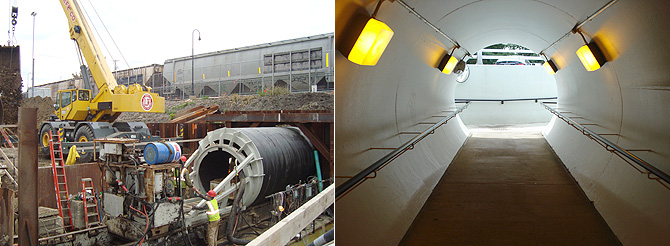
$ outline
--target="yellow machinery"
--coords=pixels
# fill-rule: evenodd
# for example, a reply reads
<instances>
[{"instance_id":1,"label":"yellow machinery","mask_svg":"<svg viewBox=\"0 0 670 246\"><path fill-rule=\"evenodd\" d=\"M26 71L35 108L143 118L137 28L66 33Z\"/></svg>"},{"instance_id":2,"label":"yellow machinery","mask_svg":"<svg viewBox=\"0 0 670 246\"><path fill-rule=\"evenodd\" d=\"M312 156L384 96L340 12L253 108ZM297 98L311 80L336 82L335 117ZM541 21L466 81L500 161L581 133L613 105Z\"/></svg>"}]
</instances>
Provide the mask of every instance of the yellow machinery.
<instances>
[{"instance_id":1,"label":"yellow machinery","mask_svg":"<svg viewBox=\"0 0 670 246\"><path fill-rule=\"evenodd\" d=\"M76 0L59 0L67 18L70 36L75 42L80 54L89 66L82 66L82 77L86 88L90 85L88 73L89 68L99 93L92 95L90 89L77 88L58 91L55 107L55 119L43 123L40 130L41 141L44 152L48 148L49 130L58 131L67 141L86 142L95 138L108 137L123 137L136 138L142 140L153 140L146 125L142 122L112 123L123 112L140 112L163 113L165 109L165 99L157 94L151 92L151 88L145 85L135 84L127 86L118 84L107 64L105 59L87 22L83 17L80 7ZM81 160L89 162L90 158L84 147Z\"/></svg>"}]
</instances>

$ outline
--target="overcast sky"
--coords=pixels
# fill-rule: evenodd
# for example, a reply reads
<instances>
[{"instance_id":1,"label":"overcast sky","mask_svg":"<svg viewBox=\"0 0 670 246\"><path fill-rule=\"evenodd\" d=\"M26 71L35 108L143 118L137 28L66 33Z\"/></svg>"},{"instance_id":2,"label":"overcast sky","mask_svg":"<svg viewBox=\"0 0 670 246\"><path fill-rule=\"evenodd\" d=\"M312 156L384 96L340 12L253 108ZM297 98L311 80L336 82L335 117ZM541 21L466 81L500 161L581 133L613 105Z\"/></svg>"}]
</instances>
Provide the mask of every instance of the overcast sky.
<instances>
[{"instance_id":1,"label":"overcast sky","mask_svg":"<svg viewBox=\"0 0 670 246\"><path fill-rule=\"evenodd\" d=\"M88 14L89 24L94 24L98 31L95 35L111 69L114 70L114 60L118 60L117 65L119 69L156 64L162 64L167 59L191 55L192 33L195 28L200 29L202 41L198 41L196 31L195 54L326 33L334 32L334 0L292 0L288 1L266 0L244 0L240 1L210 0L197 0L187 1L165 0L158 1L148 0L78 0ZM74 42L69 39L68 24L59 0L18 0L19 13L15 33L15 43L21 46L22 75L24 82L24 92L29 85L31 76L33 18L30 13L36 12L35 25L35 85L71 78L73 73L77 73L79 64ZM94 7L129 64L124 62L92 8ZM10 2L0 14L0 20L4 20L5 30L10 30ZM3 38L5 46L10 37L6 33ZM105 43L110 53L104 47L101 40Z\"/></svg>"}]
</instances>

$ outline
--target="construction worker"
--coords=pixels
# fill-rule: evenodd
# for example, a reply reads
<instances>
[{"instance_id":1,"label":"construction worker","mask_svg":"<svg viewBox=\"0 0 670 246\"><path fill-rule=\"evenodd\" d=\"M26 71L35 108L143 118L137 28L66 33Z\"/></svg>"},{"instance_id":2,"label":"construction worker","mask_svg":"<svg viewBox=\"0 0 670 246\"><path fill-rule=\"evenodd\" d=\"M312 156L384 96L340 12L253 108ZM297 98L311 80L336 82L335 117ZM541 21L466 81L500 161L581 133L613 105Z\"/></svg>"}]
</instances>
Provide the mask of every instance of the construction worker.
<instances>
[{"instance_id":1,"label":"construction worker","mask_svg":"<svg viewBox=\"0 0 670 246\"><path fill-rule=\"evenodd\" d=\"M194 205L193 209L200 210L207 209L206 213L209 221L207 228L207 238L206 240L208 245L212 246L216 246L217 244L218 231L220 219L218 204L217 200L215 199L216 193L215 191L211 190L208 191L206 196L204 196L198 192L195 188L193 188L199 196L206 200L205 206L199 207Z\"/></svg>"},{"instance_id":2,"label":"construction worker","mask_svg":"<svg viewBox=\"0 0 670 246\"><path fill-rule=\"evenodd\" d=\"M179 183L179 187L181 188L180 193L181 196L185 196L186 194L187 189L187 185L185 181L184 174L180 168L173 168L173 172L175 176L175 181ZM181 156L179 160L179 162L182 166L183 168L183 165L186 161L187 160L185 156ZM183 198L189 198L189 196L187 196ZM188 185L191 186L193 185Z\"/></svg>"}]
</instances>

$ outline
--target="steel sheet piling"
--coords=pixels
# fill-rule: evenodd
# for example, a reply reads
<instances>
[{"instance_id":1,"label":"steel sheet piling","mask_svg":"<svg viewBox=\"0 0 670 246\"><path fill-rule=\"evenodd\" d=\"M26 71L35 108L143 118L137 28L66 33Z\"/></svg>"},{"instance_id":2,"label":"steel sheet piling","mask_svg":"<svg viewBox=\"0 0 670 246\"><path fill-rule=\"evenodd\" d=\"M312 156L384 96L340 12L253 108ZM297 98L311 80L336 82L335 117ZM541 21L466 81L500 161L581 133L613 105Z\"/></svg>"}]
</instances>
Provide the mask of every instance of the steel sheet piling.
<instances>
[{"instance_id":1,"label":"steel sheet piling","mask_svg":"<svg viewBox=\"0 0 670 246\"><path fill-rule=\"evenodd\" d=\"M19 163L18 167L19 171L19 194L18 198L19 212L18 230L19 236L19 245L38 245L38 196L37 189L38 179L37 175L38 171L37 156L37 108L27 108L21 107L18 114L19 132Z\"/></svg>"}]
</instances>

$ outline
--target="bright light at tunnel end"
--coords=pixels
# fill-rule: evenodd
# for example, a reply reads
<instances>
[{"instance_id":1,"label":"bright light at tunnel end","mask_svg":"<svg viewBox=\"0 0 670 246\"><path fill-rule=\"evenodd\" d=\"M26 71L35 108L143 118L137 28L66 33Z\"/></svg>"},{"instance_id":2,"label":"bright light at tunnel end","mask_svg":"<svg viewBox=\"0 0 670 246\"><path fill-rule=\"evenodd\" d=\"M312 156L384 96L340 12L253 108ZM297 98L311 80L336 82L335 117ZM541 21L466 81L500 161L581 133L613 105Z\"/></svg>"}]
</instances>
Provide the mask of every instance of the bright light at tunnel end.
<instances>
[{"instance_id":1,"label":"bright light at tunnel end","mask_svg":"<svg viewBox=\"0 0 670 246\"><path fill-rule=\"evenodd\" d=\"M371 17L364 27L361 33L355 43L347 58L355 64L373 66L377 64L377 63L391 39L394 33L390 27L384 23Z\"/></svg>"}]
</instances>

